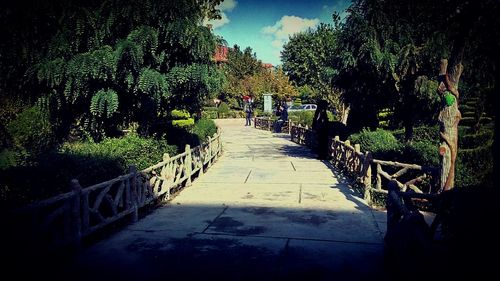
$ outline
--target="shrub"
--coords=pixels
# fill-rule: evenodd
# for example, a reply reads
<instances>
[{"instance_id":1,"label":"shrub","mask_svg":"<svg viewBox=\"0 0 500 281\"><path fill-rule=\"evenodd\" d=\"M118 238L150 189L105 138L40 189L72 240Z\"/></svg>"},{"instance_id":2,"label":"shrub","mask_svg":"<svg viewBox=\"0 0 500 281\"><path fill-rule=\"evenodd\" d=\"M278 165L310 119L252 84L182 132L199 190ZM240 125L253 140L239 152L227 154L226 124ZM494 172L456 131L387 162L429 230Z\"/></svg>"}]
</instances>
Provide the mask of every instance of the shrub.
<instances>
[{"instance_id":1,"label":"shrub","mask_svg":"<svg viewBox=\"0 0 500 281\"><path fill-rule=\"evenodd\" d=\"M175 146L169 145L164 141L156 140L148 138L142 138L136 135L130 135L123 138L107 138L99 143L86 142L68 143L61 148L62 153L84 157L94 158L93 157L109 159L116 159L121 162L122 172L125 172L128 166L134 165L139 169L143 169L160 161L162 157L163 153L175 154L176 148Z\"/></svg>"},{"instance_id":2,"label":"shrub","mask_svg":"<svg viewBox=\"0 0 500 281\"><path fill-rule=\"evenodd\" d=\"M193 126L194 124L194 119L192 118L188 118L190 119L176 120L172 120L172 125L173 127L182 128L189 128Z\"/></svg>"},{"instance_id":3,"label":"shrub","mask_svg":"<svg viewBox=\"0 0 500 281\"><path fill-rule=\"evenodd\" d=\"M142 138L136 135L130 135L123 138L108 138L99 143L89 142L64 143L60 150L41 155L36 165L11 167L0 171L0 182L1 204L10 207L22 205L34 200L46 198L68 191L70 179L77 178L84 187L108 180L128 172L128 166L134 165L140 170L157 163L162 159L163 153L169 153L171 156L177 154L176 147L168 144L164 141Z\"/></svg>"},{"instance_id":4,"label":"shrub","mask_svg":"<svg viewBox=\"0 0 500 281\"><path fill-rule=\"evenodd\" d=\"M38 107L34 106L23 111L13 120L7 125L7 130L12 140L15 149L29 157L32 158L47 150L54 142L54 136L51 123L48 114L40 110Z\"/></svg>"},{"instance_id":5,"label":"shrub","mask_svg":"<svg viewBox=\"0 0 500 281\"><path fill-rule=\"evenodd\" d=\"M303 126L307 126L311 127L313 122L314 115L314 111L291 111L293 112L289 112L289 119L294 120L292 121L300 123Z\"/></svg>"},{"instance_id":6,"label":"shrub","mask_svg":"<svg viewBox=\"0 0 500 281\"><path fill-rule=\"evenodd\" d=\"M456 177L455 182L456 187L460 187L481 185L488 181L489 177L492 177L493 161L492 143L491 141L485 145L472 149L459 149L457 154L456 171Z\"/></svg>"},{"instance_id":7,"label":"shrub","mask_svg":"<svg viewBox=\"0 0 500 281\"><path fill-rule=\"evenodd\" d=\"M423 126L414 127L413 132L413 137L412 141L417 142L424 141L428 141L436 144L440 144L439 130L439 126L433 126L421 125ZM405 131L406 130L402 129L392 131L395 137L401 142L405 141ZM459 139L461 135L466 134L468 128L463 126L459 126L458 129Z\"/></svg>"},{"instance_id":8,"label":"shrub","mask_svg":"<svg viewBox=\"0 0 500 281\"><path fill-rule=\"evenodd\" d=\"M492 129L486 128L481 130L476 134L459 134L459 149L470 149L478 147L483 145L487 143L493 139L494 132Z\"/></svg>"},{"instance_id":9,"label":"shrub","mask_svg":"<svg viewBox=\"0 0 500 281\"><path fill-rule=\"evenodd\" d=\"M399 152L401 148L401 144L394 136L391 132L385 130L379 129L375 131L370 131L364 128L360 133L354 134L348 138L352 144L360 144L362 151L370 151L375 158L389 159L391 160L396 157Z\"/></svg>"},{"instance_id":10,"label":"shrub","mask_svg":"<svg viewBox=\"0 0 500 281\"><path fill-rule=\"evenodd\" d=\"M419 165L437 167L440 163L440 157L438 151L438 145L430 141L414 141L416 142L409 143L404 146L403 153L401 161L408 163L417 164Z\"/></svg>"},{"instance_id":11,"label":"shrub","mask_svg":"<svg viewBox=\"0 0 500 281\"><path fill-rule=\"evenodd\" d=\"M20 157L19 153L15 151L8 149L3 149L5 150L0 151L0 170L3 170L17 165L20 161L19 157Z\"/></svg>"},{"instance_id":12,"label":"shrub","mask_svg":"<svg viewBox=\"0 0 500 281\"><path fill-rule=\"evenodd\" d=\"M173 120L177 120L188 119L192 116L191 115L188 111L184 110L179 110L175 109L171 111L170 115Z\"/></svg>"},{"instance_id":13,"label":"shrub","mask_svg":"<svg viewBox=\"0 0 500 281\"><path fill-rule=\"evenodd\" d=\"M212 136L217 132L217 128L214 121L213 120L205 119L201 119L197 121L192 130L192 133L197 136L200 142L200 143L204 142L209 138L207 137Z\"/></svg>"},{"instance_id":14,"label":"shrub","mask_svg":"<svg viewBox=\"0 0 500 281\"><path fill-rule=\"evenodd\" d=\"M221 103L218 108L217 113L218 111L219 118L223 118L223 117L228 115L230 108L229 110L229 106L224 102L221 102Z\"/></svg>"},{"instance_id":15,"label":"shrub","mask_svg":"<svg viewBox=\"0 0 500 281\"><path fill-rule=\"evenodd\" d=\"M201 117L207 119L217 119L218 117L218 108L216 107L204 107L202 110L202 112Z\"/></svg>"}]
</instances>

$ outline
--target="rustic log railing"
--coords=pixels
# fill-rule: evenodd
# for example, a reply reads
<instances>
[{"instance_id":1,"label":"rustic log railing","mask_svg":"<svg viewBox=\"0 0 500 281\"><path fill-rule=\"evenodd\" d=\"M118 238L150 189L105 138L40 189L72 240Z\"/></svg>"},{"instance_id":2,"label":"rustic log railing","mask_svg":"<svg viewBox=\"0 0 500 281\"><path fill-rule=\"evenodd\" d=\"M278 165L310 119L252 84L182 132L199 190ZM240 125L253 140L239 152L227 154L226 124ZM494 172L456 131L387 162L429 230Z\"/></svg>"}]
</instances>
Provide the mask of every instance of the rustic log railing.
<instances>
[{"instance_id":1,"label":"rustic log railing","mask_svg":"<svg viewBox=\"0 0 500 281\"><path fill-rule=\"evenodd\" d=\"M254 126L255 128L264 130L273 131L275 127L275 123L278 121L268 117L255 117L254 120ZM290 131L291 127L289 126L290 120L287 121L286 120L282 127L282 132L286 132L290 133Z\"/></svg>"},{"instance_id":2,"label":"rustic log railing","mask_svg":"<svg viewBox=\"0 0 500 281\"><path fill-rule=\"evenodd\" d=\"M83 188L76 179L71 181L71 191L27 206L9 213L10 224L19 229L13 229L13 233L24 235L50 247L77 244L85 237L104 227L129 215L133 222L138 220L138 210L154 201L168 200L172 194L191 184L193 178L204 173L222 153L221 134L217 133L206 142L192 149L187 144L184 152L172 157L165 153L162 161L141 171L137 171L135 167L130 167L129 173L107 181Z\"/></svg>"},{"instance_id":3,"label":"rustic log railing","mask_svg":"<svg viewBox=\"0 0 500 281\"><path fill-rule=\"evenodd\" d=\"M401 192L411 190L417 193L431 194L436 192L439 185L438 180L438 168L388 161L373 159L370 152L361 152L361 148L359 144L351 145L349 140L341 141L337 135L335 138L329 140L329 148L330 162L337 168L345 172L352 177L363 187L364 198L368 203L372 203L372 193L379 193L384 195L388 195L388 182L393 181L398 186ZM317 143L316 139L316 135L313 130L306 127L292 125L290 130L291 140L299 144L314 148ZM375 182L375 186L371 185Z\"/></svg>"}]
</instances>

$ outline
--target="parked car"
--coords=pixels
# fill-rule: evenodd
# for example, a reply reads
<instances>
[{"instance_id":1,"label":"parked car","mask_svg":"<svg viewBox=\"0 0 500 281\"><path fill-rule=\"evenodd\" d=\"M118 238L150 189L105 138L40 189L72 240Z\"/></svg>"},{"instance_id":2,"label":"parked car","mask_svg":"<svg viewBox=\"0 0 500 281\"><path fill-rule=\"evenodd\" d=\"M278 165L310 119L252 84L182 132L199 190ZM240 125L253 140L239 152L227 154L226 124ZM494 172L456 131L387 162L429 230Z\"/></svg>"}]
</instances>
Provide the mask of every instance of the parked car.
<instances>
[{"instance_id":1,"label":"parked car","mask_svg":"<svg viewBox=\"0 0 500 281\"><path fill-rule=\"evenodd\" d=\"M311 110L315 111L317 109L317 105L315 104L304 104L303 106L303 110Z\"/></svg>"},{"instance_id":2,"label":"parked car","mask_svg":"<svg viewBox=\"0 0 500 281\"><path fill-rule=\"evenodd\" d=\"M303 110L303 105L292 105L292 106L288 108L288 112L295 111L299 111Z\"/></svg>"},{"instance_id":3,"label":"parked car","mask_svg":"<svg viewBox=\"0 0 500 281\"><path fill-rule=\"evenodd\" d=\"M302 105L294 105L288 108L288 112L295 111L302 111L306 110L315 111L317 107L317 105L315 104L304 104Z\"/></svg>"}]
</instances>

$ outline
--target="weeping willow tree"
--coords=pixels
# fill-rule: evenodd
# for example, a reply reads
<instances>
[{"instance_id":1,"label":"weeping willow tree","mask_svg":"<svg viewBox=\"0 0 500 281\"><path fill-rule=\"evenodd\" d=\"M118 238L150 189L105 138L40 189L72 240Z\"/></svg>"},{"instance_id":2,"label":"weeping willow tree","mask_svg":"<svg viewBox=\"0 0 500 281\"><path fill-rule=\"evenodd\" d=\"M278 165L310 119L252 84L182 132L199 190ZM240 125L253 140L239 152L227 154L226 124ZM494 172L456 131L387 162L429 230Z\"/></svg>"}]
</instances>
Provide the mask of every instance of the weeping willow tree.
<instances>
[{"instance_id":1,"label":"weeping willow tree","mask_svg":"<svg viewBox=\"0 0 500 281\"><path fill-rule=\"evenodd\" d=\"M37 53L17 70L18 75L24 70L22 87L32 101L50 110L62 136L75 124L92 133L98 131L110 134L120 126L126 126L132 122L138 122L144 133L149 134L152 124L159 122L171 108L185 108L194 112L200 109L201 100L211 92L218 91L224 82L222 75L212 64L211 58L215 50L216 38L202 23L205 18L221 17L216 7L222 0L142 1L124 0L118 1L108 0L103 1L57 1L42 11L51 11L48 17L39 16L41 22L48 22L50 27L45 32L45 42L34 35L22 45L21 40L16 41L28 52ZM11 16L22 14L15 6L1 16L5 23ZM30 45L35 40L44 43L40 51ZM12 67L16 67L13 62L2 61L3 65L10 63ZM27 29L24 25L18 24L20 30ZM34 15L38 15L35 10L29 12Z\"/></svg>"}]
</instances>

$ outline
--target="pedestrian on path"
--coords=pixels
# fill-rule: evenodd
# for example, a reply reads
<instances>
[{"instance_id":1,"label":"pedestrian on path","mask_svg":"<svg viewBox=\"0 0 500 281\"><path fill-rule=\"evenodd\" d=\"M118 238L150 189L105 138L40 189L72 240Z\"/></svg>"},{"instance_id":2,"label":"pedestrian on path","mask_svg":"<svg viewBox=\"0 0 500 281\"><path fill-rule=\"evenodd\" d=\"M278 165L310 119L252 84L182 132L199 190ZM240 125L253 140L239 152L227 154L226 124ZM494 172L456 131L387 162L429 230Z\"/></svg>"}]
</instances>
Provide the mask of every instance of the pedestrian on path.
<instances>
[{"instance_id":1,"label":"pedestrian on path","mask_svg":"<svg viewBox=\"0 0 500 281\"><path fill-rule=\"evenodd\" d=\"M251 122L253 110L253 103L252 105L253 100L251 97L247 96L245 96L244 99L244 109L246 116L246 122L245 126L251 126Z\"/></svg>"},{"instance_id":2,"label":"pedestrian on path","mask_svg":"<svg viewBox=\"0 0 500 281\"><path fill-rule=\"evenodd\" d=\"M329 123L327 115L327 111L328 103L326 100L320 100L316 109L313 121L312 128L315 132L318 143L317 153L318 151L318 159L324 160L328 160L328 131Z\"/></svg>"},{"instance_id":3,"label":"pedestrian on path","mask_svg":"<svg viewBox=\"0 0 500 281\"><path fill-rule=\"evenodd\" d=\"M288 121L288 107L286 102L282 102L279 109L281 113L279 119L276 121L274 131L276 133L281 133L282 129L283 126L286 121Z\"/></svg>"}]
</instances>

